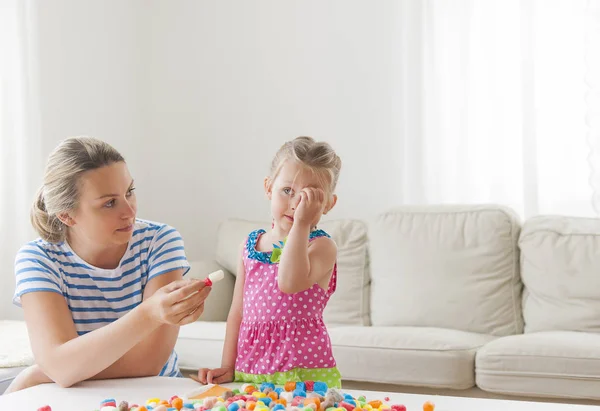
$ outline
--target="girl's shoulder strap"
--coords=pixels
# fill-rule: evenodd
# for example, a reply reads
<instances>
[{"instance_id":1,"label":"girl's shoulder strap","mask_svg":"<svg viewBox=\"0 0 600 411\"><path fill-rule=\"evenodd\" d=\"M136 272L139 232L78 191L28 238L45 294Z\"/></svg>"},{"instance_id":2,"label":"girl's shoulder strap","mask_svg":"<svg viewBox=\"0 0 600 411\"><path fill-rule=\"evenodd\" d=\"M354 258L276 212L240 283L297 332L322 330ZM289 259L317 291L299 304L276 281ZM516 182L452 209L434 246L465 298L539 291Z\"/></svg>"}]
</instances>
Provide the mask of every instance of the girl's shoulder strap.
<instances>
[{"instance_id":1,"label":"girl's shoulder strap","mask_svg":"<svg viewBox=\"0 0 600 411\"><path fill-rule=\"evenodd\" d=\"M309 236L309 241L311 241L317 238L324 237L331 238L331 237L328 233L321 229L317 229L317 230L312 231Z\"/></svg>"},{"instance_id":2,"label":"girl's shoulder strap","mask_svg":"<svg viewBox=\"0 0 600 411\"><path fill-rule=\"evenodd\" d=\"M248 236L246 242L246 249L248 258L256 260L267 263L269 262L270 254L271 253L267 253L259 251L256 248L259 236L267 232L263 229L258 229L251 232Z\"/></svg>"}]
</instances>

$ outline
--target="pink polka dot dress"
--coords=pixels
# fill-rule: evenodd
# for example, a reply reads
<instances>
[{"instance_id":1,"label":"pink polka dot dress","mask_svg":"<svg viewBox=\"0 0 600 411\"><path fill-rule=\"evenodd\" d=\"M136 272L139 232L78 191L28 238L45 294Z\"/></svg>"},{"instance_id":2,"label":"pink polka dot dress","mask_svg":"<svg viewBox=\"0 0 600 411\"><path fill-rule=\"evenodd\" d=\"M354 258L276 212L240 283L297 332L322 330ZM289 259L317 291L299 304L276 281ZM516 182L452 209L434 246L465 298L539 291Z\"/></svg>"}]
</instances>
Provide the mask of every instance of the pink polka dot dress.
<instances>
[{"instance_id":1,"label":"pink polka dot dress","mask_svg":"<svg viewBox=\"0 0 600 411\"><path fill-rule=\"evenodd\" d=\"M271 252L261 252L256 249L256 243L265 230L257 230L249 234L243 254L245 273L245 281L243 295L243 315L239 333L235 371L235 381L256 383L267 382L282 384L289 381L322 381L333 387L341 387L341 377L332 353L330 338L323 320L323 312L330 297L336 289L337 266L334 267L327 291L316 283L307 290L292 294L286 294L279 289L277 279L279 264L271 262ZM315 230L311 234L308 241L329 235L322 230Z\"/></svg>"}]
</instances>

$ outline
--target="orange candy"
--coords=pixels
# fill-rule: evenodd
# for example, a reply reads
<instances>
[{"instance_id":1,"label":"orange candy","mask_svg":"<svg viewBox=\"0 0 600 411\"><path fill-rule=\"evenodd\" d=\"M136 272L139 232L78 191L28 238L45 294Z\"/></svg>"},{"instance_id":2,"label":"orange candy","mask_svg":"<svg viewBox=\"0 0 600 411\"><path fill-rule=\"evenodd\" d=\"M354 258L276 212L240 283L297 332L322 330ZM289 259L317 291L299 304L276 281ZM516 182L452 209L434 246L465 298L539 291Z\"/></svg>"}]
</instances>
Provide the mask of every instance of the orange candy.
<instances>
[{"instance_id":1,"label":"orange candy","mask_svg":"<svg viewBox=\"0 0 600 411\"><path fill-rule=\"evenodd\" d=\"M171 403L172 407L177 408L177 410L181 410L183 407L183 400L180 398L174 398Z\"/></svg>"},{"instance_id":2,"label":"orange candy","mask_svg":"<svg viewBox=\"0 0 600 411\"><path fill-rule=\"evenodd\" d=\"M257 391L257 388L253 386L247 386L244 391L245 391L246 394L251 394L256 391Z\"/></svg>"},{"instance_id":3,"label":"orange candy","mask_svg":"<svg viewBox=\"0 0 600 411\"><path fill-rule=\"evenodd\" d=\"M276 392L272 391L270 392L266 395L274 401L278 399L278 394Z\"/></svg>"},{"instance_id":4,"label":"orange candy","mask_svg":"<svg viewBox=\"0 0 600 411\"><path fill-rule=\"evenodd\" d=\"M159 403L159 405L166 405L168 407L170 405L168 401L164 400L161 400Z\"/></svg>"},{"instance_id":5,"label":"orange candy","mask_svg":"<svg viewBox=\"0 0 600 411\"><path fill-rule=\"evenodd\" d=\"M137 411L148 411L146 407L144 406L139 406L141 407L137 408Z\"/></svg>"},{"instance_id":6,"label":"orange candy","mask_svg":"<svg viewBox=\"0 0 600 411\"><path fill-rule=\"evenodd\" d=\"M256 402L247 402L246 405L246 409L250 411L252 411L254 410L256 406Z\"/></svg>"},{"instance_id":7,"label":"orange candy","mask_svg":"<svg viewBox=\"0 0 600 411\"><path fill-rule=\"evenodd\" d=\"M313 403L316 405L316 409L319 410L321 405L319 398L313 397L315 398L308 398L304 400L304 406L308 406L309 404Z\"/></svg>"},{"instance_id":8,"label":"orange candy","mask_svg":"<svg viewBox=\"0 0 600 411\"><path fill-rule=\"evenodd\" d=\"M435 405L432 403L428 401L424 403L423 407L423 411L434 411Z\"/></svg>"},{"instance_id":9,"label":"orange candy","mask_svg":"<svg viewBox=\"0 0 600 411\"><path fill-rule=\"evenodd\" d=\"M280 404L284 406L285 408L287 405L287 401L283 398L280 399L274 402L277 404Z\"/></svg>"},{"instance_id":10,"label":"orange candy","mask_svg":"<svg viewBox=\"0 0 600 411\"><path fill-rule=\"evenodd\" d=\"M382 404L383 403L379 400L374 400L376 401L372 401L367 404L371 405L373 408L377 408L378 409Z\"/></svg>"},{"instance_id":11,"label":"orange candy","mask_svg":"<svg viewBox=\"0 0 600 411\"><path fill-rule=\"evenodd\" d=\"M284 386L285 391L290 392L294 391L296 387L296 383L292 381L293 382L287 382Z\"/></svg>"}]
</instances>

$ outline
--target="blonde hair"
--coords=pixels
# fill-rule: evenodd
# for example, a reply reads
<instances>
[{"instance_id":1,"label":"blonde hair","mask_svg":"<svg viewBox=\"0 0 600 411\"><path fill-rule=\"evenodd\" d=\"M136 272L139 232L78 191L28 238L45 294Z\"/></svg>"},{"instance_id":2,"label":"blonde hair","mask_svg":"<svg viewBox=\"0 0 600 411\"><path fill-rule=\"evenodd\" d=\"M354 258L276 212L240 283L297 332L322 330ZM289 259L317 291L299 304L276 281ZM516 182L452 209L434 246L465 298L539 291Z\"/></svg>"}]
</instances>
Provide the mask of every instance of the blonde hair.
<instances>
[{"instance_id":1,"label":"blonde hair","mask_svg":"<svg viewBox=\"0 0 600 411\"><path fill-rule=\"evenodd\" d=\"M73 210L77 207L79 196L79 179L83 173L119 162L125 161L122 155L110 145L100 140L89 137L74 137L63 140L50 155L46 165L43 184L38 191L31 210L31 223L42 239L52 243L58 243L65 240L66 226L58 219L59 214Z\"/></svg>"},{"instance_id":2,"label":"blonde hair","mask_svg":"<svg viewBox=\"0 0 600 411\"><path fill-rule=\"evenodd\" d=\"M305 136L301 136L285 143L277 152L272 162L270 180L274 180L286 161L291 160L295 161L315 172L322 179L325 174L325 181L321 184L330 195L334 192L338 181L342 163L340 158L329 144L325 142L317 142L313 138Z\"/></svg>"}]
</instances>

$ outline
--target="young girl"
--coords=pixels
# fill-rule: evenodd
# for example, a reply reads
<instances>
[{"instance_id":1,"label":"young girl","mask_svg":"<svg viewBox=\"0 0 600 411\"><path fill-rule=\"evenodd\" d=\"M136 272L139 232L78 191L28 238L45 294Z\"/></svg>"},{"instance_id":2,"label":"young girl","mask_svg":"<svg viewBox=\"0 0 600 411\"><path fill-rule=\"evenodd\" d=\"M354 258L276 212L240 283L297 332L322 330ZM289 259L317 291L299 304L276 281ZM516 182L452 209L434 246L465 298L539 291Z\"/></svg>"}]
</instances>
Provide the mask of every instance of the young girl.
<instances>
[{"instance_id":1,"label":"young girl","mask_svg":"<svg viewBox=\"0 0 600 411\"><path fill-rule=\"evenodd\" d=\"M338 198L334 193L341 166L341 160L327 143L314 141L311 137L299 137L281 146L273 161L270 175L264 179L264 189L271 203L272 223L271 231L258 230L250 233L242 247L232 305L229 313L221 369L199 369L198 378L203 383L223 383L233 381L258 383L265 382L283 384L289 381L323 381L334 387L340 387L341 381L332 352L329 336L323 320L323 311L336 286L336 245L326 232L316 228L320 218L334 207Z\"/></svg>"},{"instance_id":2,"label":"young girl","mask_svg":"<svg viewBox=\"0 0 600 411\"><path fill-rule=\"evenodd\" d=\"M195 321L202 314L204 302L210 290L198 281L181 279L190 268L185 255L183 240L177 231L167 225L136 219L137 202L133 180L122 156L111 146L100 140L82 137L64 140L49 157L42 186L32 208L31 219L41 238L24 245L17 254L15 264L16 286L14 302L22 306L36 363L18 375L7 391L11 392L42 383L55 382L62 386L70 386L82 380L142 376L180 376L177 357L174 348L180 325Z\"/></svg>"}]
</instances>

